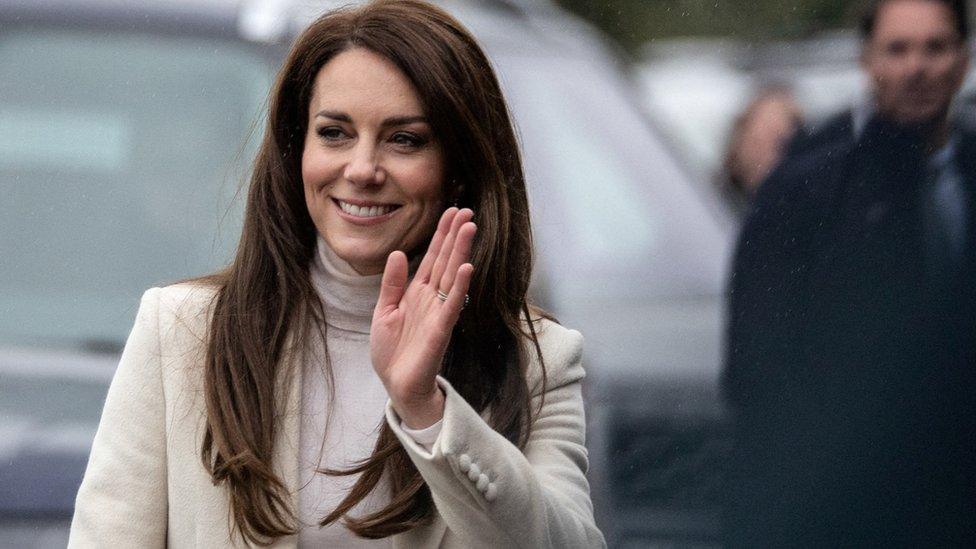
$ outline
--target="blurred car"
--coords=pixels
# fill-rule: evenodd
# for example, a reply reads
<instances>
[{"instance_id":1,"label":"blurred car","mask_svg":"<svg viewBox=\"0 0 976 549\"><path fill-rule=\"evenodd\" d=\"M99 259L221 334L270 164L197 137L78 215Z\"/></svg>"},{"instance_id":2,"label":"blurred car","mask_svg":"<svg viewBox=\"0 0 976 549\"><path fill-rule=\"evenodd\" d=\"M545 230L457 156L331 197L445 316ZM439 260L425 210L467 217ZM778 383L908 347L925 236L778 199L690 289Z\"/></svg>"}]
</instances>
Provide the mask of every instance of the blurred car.
<instances>
[{"instance_id":1,"label":"blurred car","mask_svg":"<svg viewBox=\"0 0 976 549\"><path fill-rule=\"evenodd\" d=\"M733 124L749 103L765 85L790 86L807 121L816 122L853 105L867 87L857 63L859 41L853 34L840 32L796 42L747 43L732 39L692 38L656 41L645 46L635 73L642 90L642 102L648 115L664 128L669 137L677 144L683 157L694 160L693 167L701 177L713 177L719 170Z\"/></svg>"},{"instance_id":2,"label":"blurred car","mask_svg":"<svg viewBox=\"0 0 976 549\"><path fill-rule=\"evenodd\" d=\"M229 259L239 231L242 203L235 199L253 153L269 84L294 35L313 18L338 2L153 1L7 0L0 8L0 182L4 195L0 231L4 260L0 274L0 438L0 546L62 547L107 387L143 289L211 271ZM495 64L522 139L538 258L532 293L536 300L586 337L588 440L592 491L598 521L612 547L717 546L717 489L726 442L719 386L724 275L734 226L716 194L686 171L657 131L641 115L632 89L613 50L593 28L547 2L442 1L480 39Z\"/></svg>"}]
</instances>

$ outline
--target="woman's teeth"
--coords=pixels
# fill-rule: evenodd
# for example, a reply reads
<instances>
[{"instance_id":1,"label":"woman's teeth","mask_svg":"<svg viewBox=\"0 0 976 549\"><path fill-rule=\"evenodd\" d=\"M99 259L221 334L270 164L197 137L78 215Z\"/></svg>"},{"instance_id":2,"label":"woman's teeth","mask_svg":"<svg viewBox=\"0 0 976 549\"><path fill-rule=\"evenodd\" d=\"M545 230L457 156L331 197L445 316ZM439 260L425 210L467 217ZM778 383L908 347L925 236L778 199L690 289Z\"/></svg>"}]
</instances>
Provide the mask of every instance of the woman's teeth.
<instances>
[{"instance_id":1,"label":"woman's teeth","mask_svg":"<svg viewBox=\"0 0 976 549\"><path fill-rule=\"evenodd\" d=\"M367 218L385 215L392 211L396 207L392 206L377 206L363 207L351 204L338 200L338 203L341 209L346 213L354 216Z\"/></svg>"}]
</instances>

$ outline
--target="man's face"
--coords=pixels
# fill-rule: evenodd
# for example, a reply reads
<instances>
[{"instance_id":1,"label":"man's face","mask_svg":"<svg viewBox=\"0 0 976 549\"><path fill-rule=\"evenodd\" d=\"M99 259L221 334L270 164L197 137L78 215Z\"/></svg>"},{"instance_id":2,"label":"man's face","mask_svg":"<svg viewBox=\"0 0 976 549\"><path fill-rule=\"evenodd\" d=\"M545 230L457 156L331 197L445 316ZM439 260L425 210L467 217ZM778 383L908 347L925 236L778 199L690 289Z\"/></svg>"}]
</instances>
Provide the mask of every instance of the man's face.
<instances>
[{"instance_id":1,"label":"man's face","mask_svg":"<svg viewBox=\"0 0 976 549\"><path fill-rule=\"evenodd\" d=\"M892 0L882 5L878 11L873 34L866 42L861 62L873 82L877 110L883 115L896 122L911 124L932 122L946 116L952 99L962 83L968 63L968 53L964 42L956 30L953 12L945 3L932 0Z\"/></svg>"}]
</instances>

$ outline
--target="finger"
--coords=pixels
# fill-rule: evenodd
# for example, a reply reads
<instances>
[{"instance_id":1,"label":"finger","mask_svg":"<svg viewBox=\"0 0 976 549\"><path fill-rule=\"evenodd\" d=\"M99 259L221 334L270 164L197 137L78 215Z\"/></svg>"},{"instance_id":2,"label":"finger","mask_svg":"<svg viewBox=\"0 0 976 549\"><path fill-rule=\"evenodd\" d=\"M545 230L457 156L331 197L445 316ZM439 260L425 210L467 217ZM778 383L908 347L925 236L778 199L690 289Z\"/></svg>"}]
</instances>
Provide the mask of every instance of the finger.
<instances>
[{"instance_id":1,"label":"finger","mask_svg":"<svg viewBox=\"0 0 976 549\"><path fill-rule=\"evenodd\" d=\"M467 222L462 225L457 234L446 269L440 281L438 286L441 291L448 293L453 286L457 272L461 265L469 261L474 238L477 228L473 222Z\"/></svg>"},{"instance_id":2,"label":"finger","mask_svg":"<svg viewBox=\"0 0 976 549\"><path fill-rule=\"evenodd\" d=\"M394 251L388 257L382 279L380 292L375 311L381 312L397 308L404 293L408 275L408 264L406 256L402 251Z\"/></svg>"},{"instance_id":3,"label":"finger","mask_svg":"<svg viewBox=\"0 0 976 549\"><path fill-rule=\"evenodd\" d=\"M436 283L440 281L446 269L453 248L457 233L462 225L470 220L473 216L473 212L469 209L465 208L457 212L451 224L450 230L445 237L441 245L431 271L430 280Z\"/></svg>"},{"instance_id":4,"label":"finger","mask_svg":"<svg viewBox=\"0 0 976 549\"><path fill-rule=\"evenodd\" d=\"M458 268L454 280L455 282L444 303L442 321L442 328L445 333L450 333L453 329L465 304L464 303L470 284L473 274L474 267L469 263L465 263Z\"/></svg>"},{"instance_id":5,"label":"finger","mask_svg":"<svg viewBox=\"0 0 976 549\"><path fill-rule=\"evenodd\" d=\"M436 282L440 280L446 268L454 243L458 229L466 220L470 213L469 209L464 209L458 211L451 223L450 227L443 240L433 265L430 280Z\"/></svg>"},{"instance_id":6,"label":"finger","mask_svg":"<svg viewBox=\"0 0 976 549\"><path fill-rule=\"evenodd\" d=\"M430 278L431 271L438 253L456 215L459 210L454 207L450 207L442 214L437 227L422 261L414 277L422 282L427 282Z\"/></svg>"}]
</instances>

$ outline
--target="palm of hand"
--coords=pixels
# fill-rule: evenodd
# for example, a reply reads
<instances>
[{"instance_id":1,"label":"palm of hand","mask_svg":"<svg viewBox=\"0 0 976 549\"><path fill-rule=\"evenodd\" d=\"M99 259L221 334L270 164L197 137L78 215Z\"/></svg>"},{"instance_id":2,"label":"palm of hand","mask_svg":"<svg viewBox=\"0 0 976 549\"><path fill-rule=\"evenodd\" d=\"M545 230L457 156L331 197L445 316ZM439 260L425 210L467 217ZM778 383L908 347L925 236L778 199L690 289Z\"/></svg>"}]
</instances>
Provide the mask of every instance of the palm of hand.
<instances>
[{"instance_id":1,"label":"palm of hand","mask_svg":"<svg viewBox=\"0 0 976 549\"><path fill-rule=\"evenodd\" d=\"M476 228L469 220L474 216L472 210L451 208L443 214L429 247L413 279L407 284L407 260L404 253L397 251L390 254L384 273L380 295L373 317L370 342L372 364L387 390L396 411L406 420L412 415L417 416L439 394L435 380L464 302L473 270L468 260ZM445 301L438 297L438 289L448 296Z\"/></svg>"},{"instance_id":2,"label":"palm of hand","mask_svg":"<svg viewBox=\"0 0 976 549\"><path fill-rule=\"evenodd\" d=\"M440 333L443 329L444 322L441 304L434 291L426 291L418 285L410 284L397 308L374 316L371 333L371 353L374 366L388 387L401 387L407 390L422 390L418 397L429 396L429 391L422 391L430 377L428 369L434 364L439 365L450 337Z\"/></svg>"}]
</instances>

